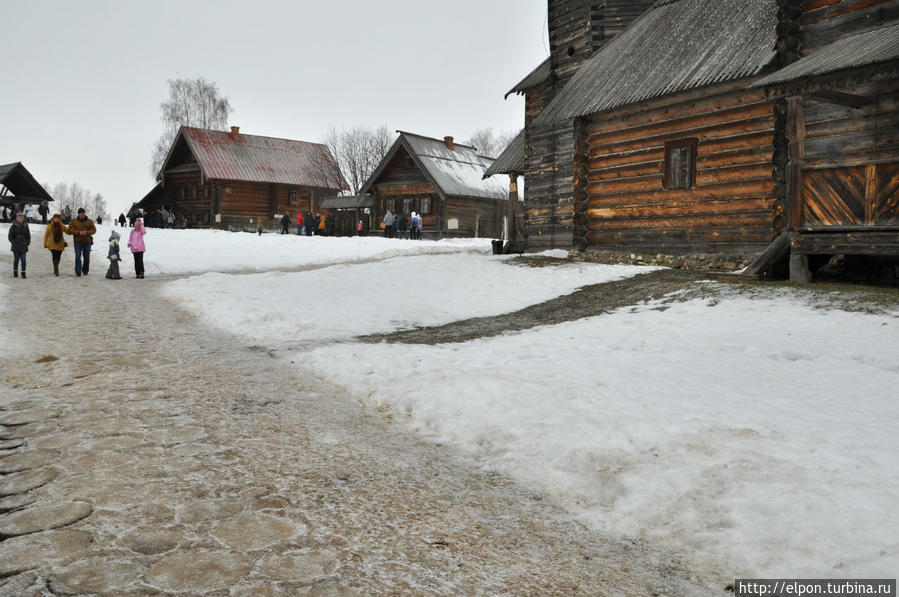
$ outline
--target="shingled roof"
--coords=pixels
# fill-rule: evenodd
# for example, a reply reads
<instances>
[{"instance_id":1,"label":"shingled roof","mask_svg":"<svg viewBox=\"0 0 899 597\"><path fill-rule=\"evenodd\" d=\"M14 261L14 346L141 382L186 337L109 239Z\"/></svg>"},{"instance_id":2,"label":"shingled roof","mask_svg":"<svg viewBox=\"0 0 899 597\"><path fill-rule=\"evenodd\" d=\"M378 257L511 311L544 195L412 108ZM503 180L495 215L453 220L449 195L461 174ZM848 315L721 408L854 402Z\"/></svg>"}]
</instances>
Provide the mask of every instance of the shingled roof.
<instances>
[{"instance_id":1,"label":"shingled roof","mask_svg":"<svg viewBox=\"0 0 899 597\"><path fill-rule=\"evenodd\" d=\"M425 177L441 197L445 198L449 196L494 199L507 199L508 191L500 180L483 180L484 173L495 161L491 158L478 155L475 147L454 143L453 150L449 148L444 140L427 137L398 130L399 136L380 164L362 188L361 194L369 193L371 188L400 149L404 148L419 167Z\"/></svg>"},{"instance_id":2,"label":"shingled roof","mask_svg":"<svg viewBox=\"0 0 899 597\"><path fill-rule=\"evenodd\" d=\"M525 165L525 132L523 129L509 144L485 172L483 177L487 178L495 174L509 174L513 172L524 173Z\"/></svg>"},{"instance_id":3,"label":"shingled roof","mask_svg":"<svg viewBox=\"0 0 899 597\"><path fill-rule=\"evenodd\" d=\"M841 70L889 61L899 58L899 20L886 23L880 27L850 35L824 47L805 57L762 79L754 84L755 87L784 83L807 77L827 74Z\"/></svg>"},{"instance_id":4,"label":"shingled roof","mask_svg":"<svg viewBox=\"0 0 899 597\"><path fill-rule=\"evenodd\" d=\"M222 180L275 183L343 190L348 188L335 163L327 146L317 143L245 134L240 132L229 132L183 126L180 130L163 166L162 173L167 170L177 145L182 141L187 144L205 178Z\"/></svg>"},{"instance_id":5,"label":"shingled roof","mask_svg":"<svg viewBox=\"0 0 899 597\"><path fill-rule=\"evenodd\" d=\"M531 88L549 79L552 73L551 60L548 56L544 61L540 64L515 86L505 94L504 99L513 93L522 93Z\"/></svg>"},{"instance_id":6,"label":"shingled roof","mask_svg":"<svg viewBox=\"0 0 899 597\"><path fill-rule=\"evenodd\" d=\"M684 90L759 74L775 57L777 14L777 0L660 0L584 64L536 120L537 125L553 123Z\"/></svg>"}]
</instances>

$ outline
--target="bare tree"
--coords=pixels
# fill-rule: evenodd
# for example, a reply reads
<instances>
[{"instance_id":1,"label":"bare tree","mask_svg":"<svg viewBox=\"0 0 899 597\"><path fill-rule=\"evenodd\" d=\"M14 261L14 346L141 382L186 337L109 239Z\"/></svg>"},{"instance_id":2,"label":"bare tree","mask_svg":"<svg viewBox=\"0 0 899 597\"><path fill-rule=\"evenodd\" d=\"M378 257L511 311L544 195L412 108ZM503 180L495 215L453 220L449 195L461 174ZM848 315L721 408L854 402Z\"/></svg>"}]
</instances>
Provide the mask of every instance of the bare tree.
<instances>
[{"instance_id":1,"label":"bare tree","mask_svg":"<svg viewBox=\"0 0 899 597\"><path fill-rule=\"evenodd\" d=\"M323 142L327 146L349 186L352 194L358 194L365 183L387 153L394 142L394 136L386 125L375 128L359 126L348 129L331 126L325 136Z\"/></svg>"},{"instance_id":2,"label":"bare tree","mask_svg":"<svg viewBox=\"0 0 899 597\"><path fill-rule=\"evenodd\" d=\"M95 217L100 216L105 219L108 219L108 215L106 212L107 208L106 201L100 193L96 193L93 197L91 201L91 209L92 217L97 218Z\"/></svg>"},{"instance_id":3,"label":"bare tree","mask_svg":"<svg viewBox=\"0 0 899 597\"><path fill-rule=\"evenodd\" d=\"M169 100L160 104L164 132L155 143L151 165L151 174L155 177L160 169L180 127L185 126L194 126L202 128L223 130L227 126L229 116L233 110L227 97L222 97L216 84L198 76L192 79L181 78L168 80L169 88Z\"/></svg>"},{"instance_id":4,"label":"bare tree","mask_svg":"<svg viewBox=\"0 0 899 597\"><path fill-rule=\"evenodd\" d=\"M496 158L508 146L517 134L517 131L495 133L493 127L488 126L474 131L463 144L474 146L480 155Z\"/></svg>"}]
</instances>

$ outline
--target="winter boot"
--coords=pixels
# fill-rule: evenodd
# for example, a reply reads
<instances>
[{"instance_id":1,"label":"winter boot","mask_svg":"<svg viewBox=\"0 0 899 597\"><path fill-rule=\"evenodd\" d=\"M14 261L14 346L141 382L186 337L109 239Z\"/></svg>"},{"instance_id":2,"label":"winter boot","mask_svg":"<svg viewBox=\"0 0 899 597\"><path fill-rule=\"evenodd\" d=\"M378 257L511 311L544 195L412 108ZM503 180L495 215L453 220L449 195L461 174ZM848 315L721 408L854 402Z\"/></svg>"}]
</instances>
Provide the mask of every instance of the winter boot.
<instances>
[{"instance_id":1,"label":"winter boot","mask_svg":"<svg viewBox=\"0 0 899 597\"><path fill-rule=\"evenodd\" d=\"M14 278L18 278L18 271L16 270L14 270Z\"/></svg>"},{"instance_id":2,"label":"winter boot","mask_svg":"<svg viewBox=\"0 0 899 597\"><path fill-rule=\"evenodd\" d=\"M22 279L26 279L26 271L24 270L23 269L21 277Z\"/></svg>"}]
</instances>

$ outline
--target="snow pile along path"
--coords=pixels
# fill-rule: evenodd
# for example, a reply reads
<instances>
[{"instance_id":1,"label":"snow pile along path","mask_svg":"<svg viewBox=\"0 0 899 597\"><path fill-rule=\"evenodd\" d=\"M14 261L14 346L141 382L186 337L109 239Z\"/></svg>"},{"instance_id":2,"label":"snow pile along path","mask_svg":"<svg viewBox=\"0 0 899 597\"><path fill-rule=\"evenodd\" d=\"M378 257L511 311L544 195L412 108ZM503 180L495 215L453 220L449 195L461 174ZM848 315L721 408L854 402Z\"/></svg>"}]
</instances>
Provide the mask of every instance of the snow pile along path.
<instances>
[{"instance_id":1,"label":"snow pile along path","mask_svg":"<svg viewBox=\"0 0 899 597\"><path fill-rule=\"evenodd\" d=\"M461 319L502 314L569 293L584 285L621 279L654 269L628 265L608 266L585 263L540 267L510 266L506 257L464 253L460 254L401 257L363 264L347 264L300 272L279 272L249 275L207 274L175 281L164 290L166 295L197 314L209 324L257 341L276 344L344 339L354 336L445 324Z\"/></svg>"}]
</instances>

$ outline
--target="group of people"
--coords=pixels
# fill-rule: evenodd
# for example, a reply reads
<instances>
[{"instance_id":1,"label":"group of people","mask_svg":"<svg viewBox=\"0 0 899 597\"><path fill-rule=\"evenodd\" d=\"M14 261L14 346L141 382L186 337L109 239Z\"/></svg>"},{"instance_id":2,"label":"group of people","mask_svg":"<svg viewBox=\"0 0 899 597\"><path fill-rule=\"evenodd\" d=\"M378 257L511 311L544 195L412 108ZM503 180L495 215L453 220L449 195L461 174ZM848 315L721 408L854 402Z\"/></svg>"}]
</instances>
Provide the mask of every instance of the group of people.
<instances>
[{"instance_id":1,"label":"group of people","mask_svg":"<svg viewBox=\"0 0 899 597\"><path fill-rule=\"evenodd\" d=\"M409 217L400 212L394 214L388 209L383 218L385 234L386 238L394 238L420 240L422 237L422 231L423 221L421 215L413 211Z\"/></svg>"},{"instance_id":2,"label":"group of people","mask_svg":"<svg viewBox=\"0 0 899 597\"><path fill-rule=\"evenodd\" d=\"M43 246L51 252L54 276L59 276L59 265L62 254L68 245L64 235L72 236L75 254L74 270L76 276L88 275L90 270L90 255L94 236L97 231L94 221L87 217L85 208L79 208L76 217L65 223L62 214L58 213L53 215L44 232ZM18 278L21 266L21 278L26 278L27 253L31 240L31 235L25 213L19 212L10 227L8 237L14 257L13 277ZM128 245L133 255L136 278L144 278L143 256L146 249L143 238L146 232L141 218L137 218L129 237ZM112 279L121 279L118 263L121 259L119 249L120 235L113 230L110 236L108 258L110 262L106 277Z\"/></svg>"},{"instance_id":3,"label":"group of people","mask_svg":"<svg viewBox=\"0 0 899 597\"><path fill-rule=\"evenodd\" d=\"M296 235L310 236L314 235L323 236L334 236L336 231L336 223L335 214L328 212L322 214L297 212L296 217ZM289 234L290 230L291 220L290 215L285 213L281 218L281 234ZM358 220L355 227L357 235L363 235L365 229L362 220ZM263 231L264 227L262 218L257 218L257 232L261 235Z\"/></svg>"}]
</instances>

